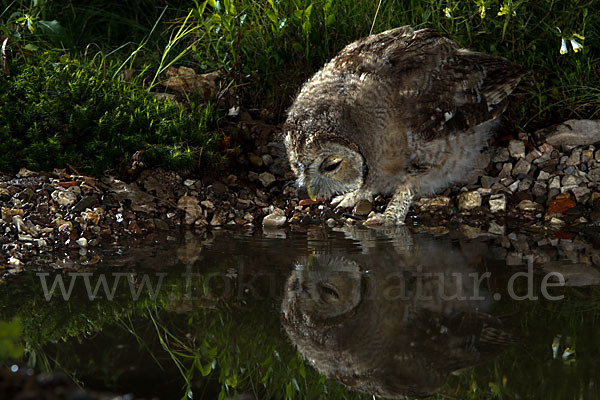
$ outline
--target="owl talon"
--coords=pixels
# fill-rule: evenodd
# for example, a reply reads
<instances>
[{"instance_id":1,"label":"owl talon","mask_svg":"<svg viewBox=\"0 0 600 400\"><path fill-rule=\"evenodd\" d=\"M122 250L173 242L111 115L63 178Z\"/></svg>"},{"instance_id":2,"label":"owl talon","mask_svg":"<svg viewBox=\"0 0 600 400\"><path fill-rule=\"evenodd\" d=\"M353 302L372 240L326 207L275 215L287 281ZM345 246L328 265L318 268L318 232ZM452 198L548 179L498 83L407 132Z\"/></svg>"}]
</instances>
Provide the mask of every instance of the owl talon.
<instances>
[{"instance_id":1,"label":"owl talon","mask_svg":"<svg viewBox=\"0 0 600 400\"><path fill-rule=\"evenodd\" d=\"M387 226L400 225L404 225L404 221L398 218L397 215L390 213L386 212L383 214L377 213L368 218L363 224L370 227Z\"/></svg>"},{"instance_id":2,"label":"owl talon","mask_svg":"<svg viewBox=\"0 0 600 400\"><path fill-rule=\"evenodd\" d=\"M365 200L372 201L372 196L371 192L362 190L364 191L356 191L337 196L333 200L332 198L331 204L337 208L349 208L353 207L361 200Z\"/></svg>"}]
</instances>

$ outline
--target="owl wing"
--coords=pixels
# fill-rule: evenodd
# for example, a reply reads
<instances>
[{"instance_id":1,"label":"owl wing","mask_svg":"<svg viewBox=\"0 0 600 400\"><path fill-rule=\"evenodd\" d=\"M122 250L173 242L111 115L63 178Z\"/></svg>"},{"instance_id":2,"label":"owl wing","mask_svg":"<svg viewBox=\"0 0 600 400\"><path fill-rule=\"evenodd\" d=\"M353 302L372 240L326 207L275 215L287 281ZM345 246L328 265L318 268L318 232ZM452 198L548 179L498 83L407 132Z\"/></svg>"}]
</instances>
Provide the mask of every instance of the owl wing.
<instances>
[{"instance_id":1,"label":"owl wing","mask_svg":"<svg viewBox=\"0 0 600 400\"><path fill-rule=\"evenodd\" d=\"M332 62L342 73L375 74L391 88L393 105L403 125L425 141L459 133L490 120L502 113L507 105L507 97L516 87L525 73L520 67L501 57L474 52L464 49L432 30L427 29L415 31L406 26L371 36L347 46Z\"/></svg>"}]
</instances>

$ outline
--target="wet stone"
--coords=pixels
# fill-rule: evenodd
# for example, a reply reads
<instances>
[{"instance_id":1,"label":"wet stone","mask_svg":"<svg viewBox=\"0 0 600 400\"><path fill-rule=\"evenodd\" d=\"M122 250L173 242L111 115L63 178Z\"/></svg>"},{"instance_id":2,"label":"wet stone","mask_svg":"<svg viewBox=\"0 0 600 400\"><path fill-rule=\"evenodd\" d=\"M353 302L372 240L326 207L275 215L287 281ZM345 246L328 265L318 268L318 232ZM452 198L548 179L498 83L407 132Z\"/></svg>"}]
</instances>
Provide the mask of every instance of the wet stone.
<instances>
[{"instance_id":1,"label":"wet stone","mask_svg":"<svg viewBox=\"0 0 600 400\"><path fill-rule=\"evenodd\" d=\"M99 203L98 198L94 196L85 196L78 202L73 206L72 211L78 213Z\"/></svg>"},{"instance_id":2,"label":"wet stone","mask_svg":"<svg viewBox=\"0 0 600 400\"><path fill-rule=\"evenodd\" d=\"M478 191L471 191L469 192L464 192L459 194L458 199L458 205L459 209L464 210L470 210L481 206L482 198Z\"/></svg>"},{"instance_id":3,"label":"wet stone","mask_svg":"<svg viewBox=\"0 0 600 400\"><path fill-rule=\"evenodd\" d=\"M367 200L363 199L363 200L358 201L354 208L353 212L356 214L361 215L367 215L373 210L373 206L371 202Z\"/></svg>"},{"instance_id":4,"label":"wet stone","mask_svg":"<svg viewBox=\"0 0 600 400\"><path fill-rule=\"evenodd\" d=\"M62 190L56 190L51 193L51 198L57 203L61 206L70 206L75 203L76 199L77 201L77 196L74 192L70 191Z\"/></svg>"},{"instance_id":5,"label":"wet stone","mask_svg":"<svg viewBox=\"0 0 600 400\"><path fill-rule=\"evenodd\" d=\"M504 194L495 194L490 196L489 201L490 211L496 213L494 212L505 211L506 209L506 198Z\"/></svg>"},{"instance_id":6,"label":"wet stone","mask_svg":"<svg viewBox=\"0 0 600 400\"><path fill-rule=\"evenodd\" d=\"M286 224L286 219L285 215L282 215L273 213L264 217L262 223L264 227L269 227L271 228L280 227Z\"/></svg>"}]
</instances>

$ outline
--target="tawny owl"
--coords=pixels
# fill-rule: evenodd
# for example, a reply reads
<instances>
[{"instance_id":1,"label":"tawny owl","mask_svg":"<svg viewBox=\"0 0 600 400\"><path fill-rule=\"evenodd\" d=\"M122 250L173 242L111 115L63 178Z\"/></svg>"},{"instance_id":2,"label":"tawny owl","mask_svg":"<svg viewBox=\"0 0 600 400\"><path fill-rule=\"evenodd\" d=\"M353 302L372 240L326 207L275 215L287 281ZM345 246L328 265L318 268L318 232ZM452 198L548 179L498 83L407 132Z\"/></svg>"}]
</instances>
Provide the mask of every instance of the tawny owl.
<instances>
[{"instance_id":1,"label":"tawny owl","mask_svg":"<svg viewBox=\"0 0 600 400\"><path fill-rule=\"evenodd\" d=\"M331 203L340 207L352 207L361 199L371 200L375 194L394 195L383 214L371 218L366 223L403 223L414 196L433 192L466 176L474 160L486 144L497 118L506 108L508 95L515 89L524 74L522 69L503 58L467 50L429 29L415 31L407 25L361 39L347 46L308 81L304 85L289 110L283 132L289 159L300 185L305 185L311 198L328 198L337 195Z\"/></svg>"}]
</instances>

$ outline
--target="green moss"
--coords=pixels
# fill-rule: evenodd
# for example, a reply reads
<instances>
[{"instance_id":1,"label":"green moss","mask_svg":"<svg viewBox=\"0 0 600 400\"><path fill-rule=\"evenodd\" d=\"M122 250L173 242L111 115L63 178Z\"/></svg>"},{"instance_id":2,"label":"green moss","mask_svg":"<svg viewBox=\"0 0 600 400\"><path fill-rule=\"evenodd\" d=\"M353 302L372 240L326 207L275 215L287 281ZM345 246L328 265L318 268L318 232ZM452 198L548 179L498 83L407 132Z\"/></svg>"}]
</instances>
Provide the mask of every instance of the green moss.
<instances>
[{"instance_id":1,"label":"green moss","mask_svg":"<svg viewBox=\"0 0 600 400\"><path fill-rule=\"evenodd\" d=\"M211 107L206 105L192 105L191 111L169 101L157 100L139 87L116 79L107 78L101 69L77 61L53 62L37 59L24 64L11 64L12 76L0 82L0 155L0 171L14 171L22 167L37 170L49 170L72 165L82 172L100 174L107 170L122 170L136 151L155 148L168 149L168 151L154 151L142 160L150 167L160 166L171 169L197 171L209 162L219 162L218 147L220 138L215 129L216 116Z\"/></svg>"}]
</instances>

